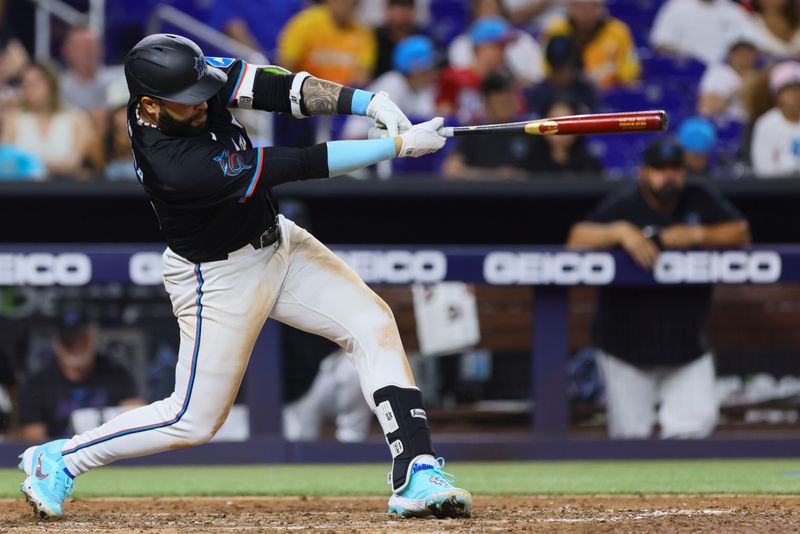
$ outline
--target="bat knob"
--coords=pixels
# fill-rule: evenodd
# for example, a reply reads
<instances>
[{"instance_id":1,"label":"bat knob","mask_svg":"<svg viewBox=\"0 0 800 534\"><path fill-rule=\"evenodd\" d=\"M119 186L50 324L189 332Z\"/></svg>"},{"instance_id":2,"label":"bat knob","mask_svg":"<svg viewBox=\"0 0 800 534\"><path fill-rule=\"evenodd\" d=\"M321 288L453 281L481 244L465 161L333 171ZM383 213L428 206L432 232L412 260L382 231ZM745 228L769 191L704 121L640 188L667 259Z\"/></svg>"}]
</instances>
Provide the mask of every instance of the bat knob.
<instances>
[{"instance_id":1,"label":"bat knob","mask_svg":"<svg viewBox=\"0 0 800 534\"><path fill-rule=\"evenodd\" d=\"M665 110L658 110L658 114L660 119L661 119L661 126L662 131L664 131L668 129L669 123L669 119L667 114Z\"/></svg>"}]
</instances>

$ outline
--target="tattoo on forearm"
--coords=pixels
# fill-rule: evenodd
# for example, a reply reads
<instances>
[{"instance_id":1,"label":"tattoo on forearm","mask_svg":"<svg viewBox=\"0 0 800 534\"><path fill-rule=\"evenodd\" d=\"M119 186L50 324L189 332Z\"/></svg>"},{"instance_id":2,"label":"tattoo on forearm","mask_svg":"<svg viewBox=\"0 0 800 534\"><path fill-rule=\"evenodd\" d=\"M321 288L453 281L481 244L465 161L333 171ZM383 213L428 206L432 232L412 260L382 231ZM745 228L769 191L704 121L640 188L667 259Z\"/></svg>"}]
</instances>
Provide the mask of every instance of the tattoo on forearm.
<instances>
[{"instance_id":1,"label":"tattoo on forearm","mask_svg":"<svg viewBox=\"0 0 800 534\"><path fill-rule=\"evenodd\" d=\"M304 102L307 110L310 115L332 115L337 113L337 104L342 85L311 77L305 81L302 91Z\"/></svg>"}]
</instances>

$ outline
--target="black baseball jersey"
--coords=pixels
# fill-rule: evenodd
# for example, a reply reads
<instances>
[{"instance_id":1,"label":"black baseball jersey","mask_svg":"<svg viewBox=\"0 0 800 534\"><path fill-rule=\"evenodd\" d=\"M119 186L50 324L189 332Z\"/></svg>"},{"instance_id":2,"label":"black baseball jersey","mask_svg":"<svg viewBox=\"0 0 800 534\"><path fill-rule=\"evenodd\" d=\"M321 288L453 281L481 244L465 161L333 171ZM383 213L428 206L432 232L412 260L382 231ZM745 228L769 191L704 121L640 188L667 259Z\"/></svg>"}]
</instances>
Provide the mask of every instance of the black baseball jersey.
<instances>
[{"instance_id":1,"label":"black baseball jersey","mask_svg":"<svg viewBox=\"0 0 800 534\"><path fill-rule=\"evenodd\" d=\"M606 352L634 364L643 366L681 365L699 357L710 349L703 333L711 302L711 285L682 285L657 287L605 287L600 290L593 328L593 343ZM625 220L641 228L649 226L659 229L678 224L697 225L711 225L744 219L741 213L713 187L699 182L689 182L682 192L676 208L672 213L659 213L652 210L643 198L638 183L626 185L611 193L585 220L596 223L608 223Z\"/></svg>"},{"instance_id":2,"label":"black baseball jersey","mask_svg":"<svg viewBox=\"0 0 800 534\"><path fill-rule=\"evenodd\" d=\"M228 109L242 106L266 111L291 112L290 92L294 75L280 68L250 65L238 58L205 58L207 63L226 72L228 79L222 89L208 101L208 130L195 136L173 137L156 128L137 121L138 100L134 99L128 104L128 122L137 175L152 204L169 247L176 253L193 262L227 259L227 253L242 247L274 224L277 206L269 188L288 181L328 176L327 149L325 143L306 148L254 147L244 127L234 118Z\"/></svg>"},{"instance_id":3,"label":"black baseball jersey","mask_svg":"<svg viewBox=\"0 0 800 534\"><path fill-rule=\"evenodd\" d=\"M72 412L81 408L100 408L118 406L121 402L138 397L133 378L129 371L106 356L99 354L90 375L80 382L72 382L65 377L55 359L26 382L20 393L19 416L21 425L41 423L47 427L47 434L52 437L65 437L69 434L69 422Z\"/></svg>"}]
</instances>

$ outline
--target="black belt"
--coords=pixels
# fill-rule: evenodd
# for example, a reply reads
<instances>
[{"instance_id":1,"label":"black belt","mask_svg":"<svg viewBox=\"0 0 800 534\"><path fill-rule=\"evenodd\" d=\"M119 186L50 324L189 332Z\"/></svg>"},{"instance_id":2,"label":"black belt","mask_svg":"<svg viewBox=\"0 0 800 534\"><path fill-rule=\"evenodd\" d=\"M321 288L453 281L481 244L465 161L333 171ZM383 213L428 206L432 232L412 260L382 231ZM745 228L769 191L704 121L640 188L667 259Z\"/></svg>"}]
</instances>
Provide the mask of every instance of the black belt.
<instances>
[{"instance_id":1,"label":"black belt","mask_svg":"<svg viewBox=\"0 0 800 534\"><path fill-rule=\"evenodd\" d=\"M279 243L281 238L281 233L279 224L277 222L262 233L249 241L248 243L257 250ZM194 259L186 257L191 263L196 263L227 260L228 258L228 252L219 256L208 256Z\"/></svg>"},{"instance_id":2,"label":"black belt","mask_svg":"<svg viewBox=\"0 0 800 534\"><path fill-rule=\"evenodd\" d=\"M256 250L264 248L277 243L280 244L281 233L279 224L277 222L261 234L250 241L249 242Z\"/></svg>"}]
</instances>

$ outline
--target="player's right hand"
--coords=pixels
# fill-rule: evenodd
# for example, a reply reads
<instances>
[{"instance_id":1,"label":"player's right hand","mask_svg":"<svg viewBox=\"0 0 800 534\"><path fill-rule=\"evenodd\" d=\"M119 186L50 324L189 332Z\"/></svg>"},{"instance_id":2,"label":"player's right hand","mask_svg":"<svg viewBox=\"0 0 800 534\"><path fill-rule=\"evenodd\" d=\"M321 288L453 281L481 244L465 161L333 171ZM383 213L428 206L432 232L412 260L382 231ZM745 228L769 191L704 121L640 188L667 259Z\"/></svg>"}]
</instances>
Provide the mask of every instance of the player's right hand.
<instances>
[{"instance_id":1,"label":"player's right hand","mask_svg":"<svg viewBox=\"0 0 800 534\"><path fill-rule=\"evenodd\" d=\"M657 246L649 239L644 234L641 229L636 226L631 224L627 224L624 229L620 244L631 256L637 265L646 270L652 270L656 263L660 252Z\"/></svg>"},{"instance_id":2,"label":"player's right hand","mask_svg":"<svg viewBox=\"0 0 800 534\"><path fill-rule=\"evenodd\" d=\"M443 125L443 117L437 117L426 122L412 126L409 130L399 136L401 142L401 146L397 157L419 157L437 151L443 147L447 138L440 135L438 131Z\"/></svg>"},{"instance_id":3,"label":"player's right hand","mask_svg":"<svg viewBox=\"0 0 800 534\"><path fill-rule=\"evenodd\" d=\"M366 116L374 119L379 127L385 128L390 136L394 137L407 131L412 127L411 122L395 103L391 101L388 94L383 91L374 95L367 108L366 112Z\"/></svg>"}]
</instances>

